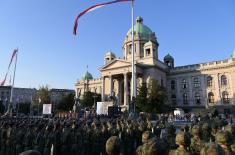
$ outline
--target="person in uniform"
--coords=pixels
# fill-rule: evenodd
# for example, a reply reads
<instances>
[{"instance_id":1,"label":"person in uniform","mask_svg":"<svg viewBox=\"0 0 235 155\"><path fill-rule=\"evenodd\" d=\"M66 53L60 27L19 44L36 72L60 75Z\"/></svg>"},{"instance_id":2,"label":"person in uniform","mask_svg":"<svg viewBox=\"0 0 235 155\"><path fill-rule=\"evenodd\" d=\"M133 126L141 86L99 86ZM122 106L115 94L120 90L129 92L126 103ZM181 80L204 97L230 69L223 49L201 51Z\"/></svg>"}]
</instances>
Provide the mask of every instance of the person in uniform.
<instances>
[{"instance_id":1,"label":"person in uniform","mask_svg":"<svg viewBox=\"0 0 235 155\"><path fill-rule=\"evenodd\" d=\"M220 145L220 147L224 150L222 151L226 154L224 155L234 155L234 154L231 149L229 145L229 138L227 133L223 131L218 131L220 132L217 132L215 139L216 139L216 143Z\"/></svg>"},{"instance_id":2,"label":"person in uniform","mask_svg":"<svg viewBox=\"0 0 235 155\"><path fill-rule=\"evenodd\" d=\"M178 145L178 148L169 152L169 155L189 155L189 152L186 150L185 145L186 138L187 138L184 132L180 131L182 132L177 133L175 140L177 145Z\"/></svg>"},{"instance_id":3,"label":"person in uniform","mask_svg":"<svg viewBox=\"0 0 235 155\"><path fill-rule=\"evenodd\" d=\"M192 129L191 133L193 137L191 138L190 151L192 155L196 155L200 153L201 149L204 147L204 143L202 141L200 137L200 127L198 125L194 125Z\"/></svg>"},{"instance_id":4,"label":"person in uniform","mask_svg":"<svg viewBox=\"0 0 235 155\"><path fill-rule=\"evenodd\" d=\"M121 155L122 153L122 143L121 139L116 136L113 136L109 138L106 143L106 151L108 155Z\"/></svg>"}]
</instances>

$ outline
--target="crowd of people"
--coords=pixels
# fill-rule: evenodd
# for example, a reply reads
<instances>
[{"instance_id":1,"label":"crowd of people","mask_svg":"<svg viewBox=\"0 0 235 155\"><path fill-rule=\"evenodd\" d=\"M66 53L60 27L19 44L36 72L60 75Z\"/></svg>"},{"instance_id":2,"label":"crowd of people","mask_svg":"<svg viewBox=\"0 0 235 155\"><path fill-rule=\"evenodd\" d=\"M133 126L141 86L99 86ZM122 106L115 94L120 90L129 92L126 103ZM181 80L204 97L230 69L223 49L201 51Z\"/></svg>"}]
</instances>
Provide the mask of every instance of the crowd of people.
<instances>
[{"instance_id":1,"label":"crowd of people","mask_svg":"<svg viewBox=\"0 0 235 155\"><path fill-rule=\"evenodd\" d=\"M46 119L40 118L28 118L6 117L0 118L0 155L36 154L47 155L131 155L203 155L231 155L235 154L235 129L234 125L230 124L224 119L223 119L218 116L206 116L199 119L196 118L190 125L185 125L178 127L168 122L168 117L162 115L154 125L147 116L110 118L106 116L96 116L83 120L68 118L50 118Z\"/></svg>"}]
</instances>

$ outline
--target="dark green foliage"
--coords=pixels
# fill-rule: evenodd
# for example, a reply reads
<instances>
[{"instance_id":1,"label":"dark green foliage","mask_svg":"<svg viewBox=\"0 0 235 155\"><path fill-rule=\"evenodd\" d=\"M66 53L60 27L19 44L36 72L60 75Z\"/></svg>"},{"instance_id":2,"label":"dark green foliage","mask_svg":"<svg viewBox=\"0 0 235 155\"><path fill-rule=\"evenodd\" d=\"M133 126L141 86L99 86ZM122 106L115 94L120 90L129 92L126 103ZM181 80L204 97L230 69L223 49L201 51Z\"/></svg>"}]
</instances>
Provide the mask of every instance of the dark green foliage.
<instances>
[{"instance_id":1,"label":"dark green foliage","mask_svg":"<svg viewBox=\"0 0 235 155\"><path fill-rule=\"evenodd\" d=\"M92 107L94 104L94 96L95 98L95 102L100 102L101 100L101 95L99 94L88 91L89 92L85 92L83 97L81 101L81 105L84 107Z\"/></svg>"},{"instance_id":2,"label":"dark green foliage","mask_svg":"<svg viewBox=\"0 0 235 155\"><path fill-rule=\"evenodd\" d=\"M27 103L18 103L17 107L18 106L19 106L18 109L18 113L20 113L29 114L30 112L30 103L26 102Z\"/></svg>"},{"instance_id":3,"label":"dark green foliage","mask_svg":"<svg viewBox=\"0 0 235 155\"><path fill-rule=\"evenodd\" d=\"M146 111L145 106L146 108L146 104L148 103L148 97L147 99L148 94L148 90L146 85L144 82L142 85L138 90L138 94L136 100L136 109L138 112L145 111Z\"/></svg>"},{"instance_id":4,"label":"dark green foliage","mask_svg":"<svg viewBox=\"0 0 235 155\"><path fill-rule=\"evenodd\" d=\"M40 103L43 104L50 104L51 99L50 94L50 92L48 86L47 85L45 86L41 86L38 91L38 95L41 101Z\"/></svg>"},{"instance_id":5,"label":"dark green foliage","mask_svg":"<svg viewBox=\"0 0 235 155\"><path fill-rule=\"evenodd\" d=\"M139 92L137 96L137 102L136 100L137 106L137 110L140 111L154 113L161 113L166 112L170 109L169 108L165 103L167 99L166 87L165 89L164 87L159 85L157 81L155 79L151 79L148 85L148 89L145 83L140 87Z\"/></svg>"},{"instance_id":6,"label":"dark green foliage","mask_svg":"<svg viewBox=\"0 0 235 155\"><path fill-rule=\"evenodd\" d=\"M75 94L71 93L69 94L64 96L59 103L57 109L61 111L69 111L73 109L73 106L75 101L74 100Z\"/></svg>"}]
</instances>

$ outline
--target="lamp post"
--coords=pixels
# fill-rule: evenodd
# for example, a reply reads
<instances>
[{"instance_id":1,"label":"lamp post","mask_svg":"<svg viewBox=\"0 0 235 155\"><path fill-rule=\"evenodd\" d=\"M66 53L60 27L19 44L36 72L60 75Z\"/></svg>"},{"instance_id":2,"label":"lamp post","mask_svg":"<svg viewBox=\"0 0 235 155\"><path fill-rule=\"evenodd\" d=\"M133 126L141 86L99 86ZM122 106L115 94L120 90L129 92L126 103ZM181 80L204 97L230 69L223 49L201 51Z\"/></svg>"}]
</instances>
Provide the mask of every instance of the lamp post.
<instances>
[{"instance_id":1,"label":"lamp post","mask_svg":"<svg viewBox=\"0 0 235 155\"><path fill-rule=\"evenodd\" d=\"M96 112L96 98L99 97L95 94L93 95L94 101L94 105L93 106Z\"/></svg>"}]
</instances>

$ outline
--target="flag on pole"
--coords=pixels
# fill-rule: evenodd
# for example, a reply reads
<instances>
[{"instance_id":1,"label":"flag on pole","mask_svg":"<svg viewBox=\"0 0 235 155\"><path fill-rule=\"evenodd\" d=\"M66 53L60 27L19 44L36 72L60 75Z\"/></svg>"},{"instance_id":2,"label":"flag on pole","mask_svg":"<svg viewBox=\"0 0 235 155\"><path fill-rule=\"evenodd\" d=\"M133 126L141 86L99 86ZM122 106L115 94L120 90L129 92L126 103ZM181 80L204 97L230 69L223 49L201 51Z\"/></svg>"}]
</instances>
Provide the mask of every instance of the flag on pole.
<instances>
[{"instance_id":1,"label":"flag on pole","mask_svg":"<svg viewBox=\"0 0 235 155\"><path fill-rule=\"evenodd\" d=\"M107 5L121 2L125 2L134 1L132 0L116 0L114 1L108 2L94 5L88 8L80 13L79 14L76 18L74 26L73 33L75 35L77 34L77 30L78 22L79 18L88 12L90 12L102 7L106 6Z\"/></svg>"},{"instance_id":2,"label":"flag on pole","mask_svg":"<svg viewBox=\"0 0 235 155\"><path fill-rule=\"evenodd\" d=\"M4 85L6 81L7 76L8 72L5 76L4 80L0 83L0 86L4 86Z\"/></svg>"},{"instance_id":3,"label":"flag on pole","mask_svg":"<svg viewBox=\"0 0 235 155\"><path fill-rule=\"evenodd\" d=\"M0 86L4 86L9 72L10 68L11 65L13 60L17 53L18 49L14 49L9 63L8 68L3 81L0 83Z\"/></svg>"},{"instance_id":4,"label":"flag on pole","mask_svg":"<svg viewBox=\"0 0 235 155\"><path fill-rule=\"evenodd\" d=\"M14 58L15 57L18 50L19 49L14 49L10 62L8 66L8 71Z\"/></svg>"}]
</instances>

